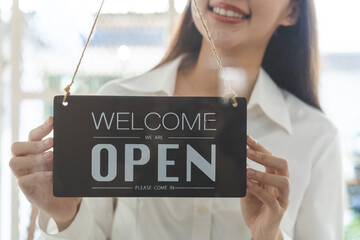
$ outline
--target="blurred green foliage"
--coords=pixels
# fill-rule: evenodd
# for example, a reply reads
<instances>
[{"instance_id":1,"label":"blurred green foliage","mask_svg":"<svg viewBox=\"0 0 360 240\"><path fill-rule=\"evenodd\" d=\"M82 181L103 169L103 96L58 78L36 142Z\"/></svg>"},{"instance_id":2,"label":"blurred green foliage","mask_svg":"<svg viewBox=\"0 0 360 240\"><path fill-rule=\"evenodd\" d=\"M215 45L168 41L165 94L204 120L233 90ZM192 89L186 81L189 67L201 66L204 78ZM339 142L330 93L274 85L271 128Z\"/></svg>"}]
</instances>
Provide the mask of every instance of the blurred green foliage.
<instances>
[{"instance_id":1,"label":"blurred green foliage","mask_svg":"<svg viewBox=\"0 0 360 240\"><path fill-rule=\"evenodd\" d=\"M354 218L351 223L345 226L345 240L359 240L360 238L360 213L358 213Z\"/></svg>"},{"instance_id":2,"label":"blurred green foliage","mask_svg":"<svg viewBox=\"0 0 360 240\"><path fill-rule=\"evenodd\" d=\"M115 75L82 75L80 74L76 76L74 86L77 90L76 92L85 93L96 93L98 89L107 82L111 80L124 78L123 76ZM44 89L47 89L49 91L62 92L64 87L71 81L73 75L67 74L58 74L56 75L45 72L43 77L43 81Z\"/></svg>"}]
</instances>

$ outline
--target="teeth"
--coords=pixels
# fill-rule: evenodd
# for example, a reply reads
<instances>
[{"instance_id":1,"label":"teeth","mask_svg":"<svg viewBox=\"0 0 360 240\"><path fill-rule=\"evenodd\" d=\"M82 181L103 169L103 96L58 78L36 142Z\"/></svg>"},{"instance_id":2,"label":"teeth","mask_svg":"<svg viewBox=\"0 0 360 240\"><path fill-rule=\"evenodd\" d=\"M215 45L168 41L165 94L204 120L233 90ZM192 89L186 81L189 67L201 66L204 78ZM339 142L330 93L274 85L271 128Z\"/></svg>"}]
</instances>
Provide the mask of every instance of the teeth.
<instances>
[{"instance_id":1,"label":"teeth","mask_svg":"<svg viewBox=\"0 0 360 240\"><path fill-rule=\"evenodd\" d=\"M212 11L220 15L227 17L231 17L244 19L248 18L245 15L239 14L235 12L231 11L228 11L224 9L218 7L214 7Z\"/></svg>"},{"instance_id":2,"label":"teeth","mask_svg":"<svg viewBox=\"0 0 360 240\"><path fill-rule=\"evenodd\" d=\"M226 14L227 16L232 17L234 16L234 12L230 11L227 11Z\"/></svg>"}]
</instances>

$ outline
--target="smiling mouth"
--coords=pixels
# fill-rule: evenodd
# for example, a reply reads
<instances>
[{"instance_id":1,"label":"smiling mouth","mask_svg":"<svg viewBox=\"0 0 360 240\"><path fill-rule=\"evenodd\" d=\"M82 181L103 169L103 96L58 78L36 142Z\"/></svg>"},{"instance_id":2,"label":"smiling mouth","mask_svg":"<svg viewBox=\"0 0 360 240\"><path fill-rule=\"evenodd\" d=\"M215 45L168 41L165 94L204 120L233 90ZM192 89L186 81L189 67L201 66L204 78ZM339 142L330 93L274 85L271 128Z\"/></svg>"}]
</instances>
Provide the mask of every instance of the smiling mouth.
<instances>
[{"instance_id":1,"label":"smiling mouth","mask_svg":"<svg viewBox=\"0 0 360 240\"><path fill-rule=\"evenodd\" d=\"M225 8L218 7L214 7L208 6L208 9L214 13L224 17L235 19L242 19L246 20L250 18L250 15L246 14L242 14L229 10L223 9Z\"/></svg>"}]
</instances>

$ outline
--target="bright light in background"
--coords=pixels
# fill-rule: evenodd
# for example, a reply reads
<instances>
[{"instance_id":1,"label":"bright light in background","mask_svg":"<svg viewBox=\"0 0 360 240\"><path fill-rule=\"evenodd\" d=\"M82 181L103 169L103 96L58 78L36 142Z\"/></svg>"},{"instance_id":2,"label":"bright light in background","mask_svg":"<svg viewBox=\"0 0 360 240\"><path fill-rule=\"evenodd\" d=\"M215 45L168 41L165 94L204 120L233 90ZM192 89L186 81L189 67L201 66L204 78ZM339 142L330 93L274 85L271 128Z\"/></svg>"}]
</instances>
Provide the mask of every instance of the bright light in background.
<instances>
[{"instance_id":1,"label":"bright light in background","mask_svg":"<svg viewBox=\"0 0 360 240\"><path fill-rule=\"evenodd\" d=\"M169 4L168 0L126 0L128 1L122 0L107 0L104 4L104 12L107 13L156 13L167 12L169 8ZM86 4L87 4L88 0L81 0Z\"/></svg>"},{"instance_id":2,"label":"bright light in background","mask_svg":"<svg viewBox=\"0 0 360 240\"><path fill-rule=\"evenodd\" d=\"M20 0L20 9L25 13L30 13L35 12L34 23L36 30L36 35L49 47L60 50L59 52L67 58L68 62L74 65L83 47L83 38L87 37L90 29L94 20L94 15L98 10L102 0L60 0ZM167 12L169 8L169 4L168 0L133 0L129 1L121 0L105 0L102 11L103 14L110 13L138 13L145 14Z\"/></svg>"},{"instance_id":3,"label":"bright light in background","mask_svg":"<svg viewBox=\"0 0 360 240\"><path fill-rule=\"evenodd\" d=\"M117 54L118 52L118 56L121 61L126 61L130 58L131 54L131 49L127 46L125 45L121 45L118 49Z\"/></svg>"},{"instance_id":4,"label":"bright light in background","mask_svg":"<svg viewBox=\"0 0 360 240\"><path fill-rule=\"evenodd\" d=\"M340 1L336 0L315 0L318 20L319 40L320 49L322 53L347 52L360 52L360 13L359 15L360 4L360 0L344 0Z\"/></svg>"},{"instance_id":5,"label":"bright light in background","mask_svg":"<svg viewBox=\"0 0 360 240\"><path fill-rule=\"evenodd\" d=\"M36 12L33 20L35 33L36 35L45 45L54 49L58 49L64 56L68 57L69 61L74 60L73 65L75 65L78 57L83 47L83 38L87 37L93 21L93 17L83 9L78 9L74 8L78 0L74 2L73 7L68 7L69 3L69 0L64 0L60 1L56 0L48 0L44 1L36 0L28 1L30 0L22 0L25 9L30 11L32 6L30 3L35 2Z\"/></svg>"},{"instance_id":6,"label":"bright light in background","mask_svg":"<svg viewBox=\"0 0 360 240\"><path fill-rule=\"evenodd\" d=\"M28 140L28 135L31 129L43 122L44 116L44 103L42 100L38 99L26 99L21 102L20 107L20 113L19 140L24 141ZM27 117L30 116L32 117Z\"/></svg>"},{"instance_id":7,"label":"bright light in background","mask_svg":"<svg viewBox=\"0 0 360 240\"><path fill-rule=\"evenodd\" d=\"M102 13L156 13L167 12L169 8L168 0L118 0L105 0L102 11ZM101 4L101 0L60 0L62 1L57 0L57 2L61 2L67 9L75 9L80 12L93 13L97 12ZM27 13L35 11L41 7L44 3L50 0L20 0L20 8L23 12Z\"/></svg>"},{"instance_id":8,"label":"bright light in background","mask_svg":"<svg viewBox=\"0 0 360 240\"><path fill-rule=\"evenodd\" d=\"M179 14L183 12L185 8L188 1L189 0L174 0L174 5L175 9Z\"/></svg>"},{"instance_id":9,"label":"bright light in background","mask_svg":"<svg viewBox=\"0 0 360 240\"><path fill-rule=\"evenodd\" d=\"M8 22L11 16L11 11L12 1L10 0L3 0L0 2L1 16L2 21L7 22Z\"/></svg>"},{"instance_id":10,"label":"bright light in background","mask_svg":"<svg viewBox=\"0 0 360 240\"><path fill-rule=\"evenodd\" d=\"M46 4L46 0L19 0L19 6L22 11L28 13L28 12L32 12L39 9L45 2Z\"/></svg>"},{"instance_id":11,"label":"bright light in background","mask_svg":"<svg viewBox=\"0 0 360 240\"><path fill-rule=\"evenodd\" d=\"M221 91L223 96L227 96L230 94L229 90L233 89L232 90L239 94L239 96L243 96L245 91L249 90L249 85L247 81L246 80L246 73L244 69L231 67L224 67L224 71L226 78L227 81L229 85L228 87L226 82L224 82L223 77L219 71L219 80L222 81L218 84L222 87ZM229 86L231 89L228 89Z\"/></svg>"}]
</instances>

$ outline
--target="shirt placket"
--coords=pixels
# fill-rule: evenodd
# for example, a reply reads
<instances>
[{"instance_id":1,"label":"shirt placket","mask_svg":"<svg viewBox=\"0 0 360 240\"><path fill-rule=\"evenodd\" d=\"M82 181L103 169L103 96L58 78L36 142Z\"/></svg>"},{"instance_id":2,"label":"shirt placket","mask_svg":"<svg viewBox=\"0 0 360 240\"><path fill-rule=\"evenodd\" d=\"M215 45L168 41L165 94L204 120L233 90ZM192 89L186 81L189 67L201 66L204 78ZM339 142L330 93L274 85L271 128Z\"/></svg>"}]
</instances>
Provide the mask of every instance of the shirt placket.
<instances>
[{"instance_id":1,"label":"shirt placket","mask_svg":"<svg viewBox=\"0 0 360 240\"><path fill-rule=\"evenodd\" d=\"M195 198L194 200L193 211L193 220L192 239L195 240L206 240L210 239L211 232L211 228L212 206L212 199L210 198Z\"/></svg>"}]
</instances>

